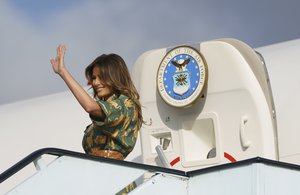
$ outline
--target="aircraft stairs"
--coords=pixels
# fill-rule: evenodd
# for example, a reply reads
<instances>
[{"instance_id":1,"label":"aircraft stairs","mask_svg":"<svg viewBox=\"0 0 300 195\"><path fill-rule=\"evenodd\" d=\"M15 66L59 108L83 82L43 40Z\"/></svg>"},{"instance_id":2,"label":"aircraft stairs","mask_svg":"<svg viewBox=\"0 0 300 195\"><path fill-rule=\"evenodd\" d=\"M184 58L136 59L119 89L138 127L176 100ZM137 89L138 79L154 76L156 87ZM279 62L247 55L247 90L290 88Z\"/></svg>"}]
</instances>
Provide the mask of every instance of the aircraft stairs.
<instances>
[{"instance_id":1,"label":"aircraft stairs","mask_svg":"<svg viewBox=\"0 0 300 195\"><path fill-rule=\"evenodd\" d=\"M224 194L262 195L293 194L300 194L300 187L298 183L300 179L300 166L266 159L258 157L245 160L187 172L173 169L154 166L131 162L97 157L71 151L55 148L44 148L34 152L4 172L0 176L0 187L5 181L28 165L34 163L36 170L34 174L15 186L6 194L31 194L64 194L122 194L126 187L132 190L129 194L187 194L191 195L198 194L207 194L211 195ZM49 164L45 164L43 159L46 154L55 157Z\"/></svg>"}]
</instances>

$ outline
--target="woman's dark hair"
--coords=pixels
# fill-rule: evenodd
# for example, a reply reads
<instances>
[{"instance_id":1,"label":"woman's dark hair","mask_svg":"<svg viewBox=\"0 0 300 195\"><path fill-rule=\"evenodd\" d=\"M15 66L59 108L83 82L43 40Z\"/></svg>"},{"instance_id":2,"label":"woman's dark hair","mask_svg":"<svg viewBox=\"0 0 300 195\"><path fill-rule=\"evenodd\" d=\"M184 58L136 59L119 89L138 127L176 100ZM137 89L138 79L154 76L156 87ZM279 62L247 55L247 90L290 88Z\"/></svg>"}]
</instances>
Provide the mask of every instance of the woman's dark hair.
<instances>
[{"instance_id":1,"label":"woman's dark hair","mask_svg":"<svg viewBox=\"0 0 300 195\"><path fill-rule=\"evenodd\" d=\"M139 100L139 95L131 79L129 71L125 62L122 57L116 54L103 54L95 59L91 64L86 67L85 71L85 75L90 85L92 83L93 69L96 67L98 67L100 71L100 77L102 82L113 91L114 94L119 95L123 94L128 97L134 102L138 109L138 118L140 127L143 121L141 107ZM93 95L96 96L95 90Z\"/></svg>"}]
</instances>

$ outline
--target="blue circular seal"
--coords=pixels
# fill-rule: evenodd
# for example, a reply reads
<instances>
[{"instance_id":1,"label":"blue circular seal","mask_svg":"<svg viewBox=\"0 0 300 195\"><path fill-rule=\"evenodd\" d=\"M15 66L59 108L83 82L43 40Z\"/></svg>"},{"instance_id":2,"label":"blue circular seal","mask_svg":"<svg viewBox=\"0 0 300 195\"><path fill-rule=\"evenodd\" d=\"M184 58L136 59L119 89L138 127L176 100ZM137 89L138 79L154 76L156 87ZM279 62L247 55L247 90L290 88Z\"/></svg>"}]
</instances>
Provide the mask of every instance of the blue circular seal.
<instances>
[{"instance_id":1,"label":"blue circular seal","mask_svg":"<svg viewBox=\"0 0 300 195\"><path fill-rule=\"evenodd\" d=\"M200 52L193 48L188 46L181 46L173 49L168 52L163 59L159 67L157 78L157 82L158 90L161 96L166 103L172 106L177 107L187 107L197 99L202 93L207 81L207 68L206 63L203 57Z\"/></svg>"}]
</instances>

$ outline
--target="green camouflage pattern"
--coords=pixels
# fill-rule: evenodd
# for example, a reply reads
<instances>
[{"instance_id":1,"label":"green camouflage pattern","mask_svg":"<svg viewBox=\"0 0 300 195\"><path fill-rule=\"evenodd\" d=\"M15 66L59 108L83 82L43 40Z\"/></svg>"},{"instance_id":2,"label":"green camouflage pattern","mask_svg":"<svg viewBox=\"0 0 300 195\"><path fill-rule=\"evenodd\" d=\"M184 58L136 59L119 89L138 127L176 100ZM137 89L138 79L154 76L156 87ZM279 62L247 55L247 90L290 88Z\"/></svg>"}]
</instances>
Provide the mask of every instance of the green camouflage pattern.
<instances>
[{"instance_id":1,"label":"green camouflage pattern","mask_svg":"<svg viewBox=\"0 0 300 195\"><path fill-rule=\"evenodd\" d=\"M105 101L103 100L98 100L97 102L106 116L104 121L97 121L91 118L92 123L86 128L82 143L84 151L90 155L91 149L108 150L114 150L119 152L123 154L124 158L132 151L136 142L140 126L138 120L138 112L136 106L133 101L126 96L122 95L118 96L114 95Z\"/></svg>"}]
</instances>

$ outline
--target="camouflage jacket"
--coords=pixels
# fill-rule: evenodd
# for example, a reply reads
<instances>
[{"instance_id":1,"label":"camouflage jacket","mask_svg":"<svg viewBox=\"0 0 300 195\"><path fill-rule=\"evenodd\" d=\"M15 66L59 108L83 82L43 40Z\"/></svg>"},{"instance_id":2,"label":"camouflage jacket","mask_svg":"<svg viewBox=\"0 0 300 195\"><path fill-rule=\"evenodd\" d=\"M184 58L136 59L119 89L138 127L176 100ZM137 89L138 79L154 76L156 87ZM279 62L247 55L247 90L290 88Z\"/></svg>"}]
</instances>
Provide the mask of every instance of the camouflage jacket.
<instances>
[{"instance_id":1,"label":"camouflage jacket","mask_svg":"<svg viewBox=\"0 0 300 195\"><path fill-rule=\"evenodd\" d=\"M91 149L110 150L114 150L120 152L125 157L132 151L136 142L140 126L138 120L138 112L136 106L133 101L126 96L122 95L118 96L114 95L105 101L99 99L97 102L106 116L104 121L97 121L91 118L92 123L86 128L82 143L83 147L86 153L90 153Z\"/></svg>"}]
</instances>

